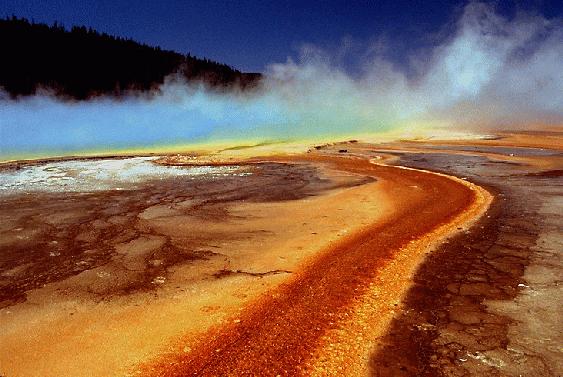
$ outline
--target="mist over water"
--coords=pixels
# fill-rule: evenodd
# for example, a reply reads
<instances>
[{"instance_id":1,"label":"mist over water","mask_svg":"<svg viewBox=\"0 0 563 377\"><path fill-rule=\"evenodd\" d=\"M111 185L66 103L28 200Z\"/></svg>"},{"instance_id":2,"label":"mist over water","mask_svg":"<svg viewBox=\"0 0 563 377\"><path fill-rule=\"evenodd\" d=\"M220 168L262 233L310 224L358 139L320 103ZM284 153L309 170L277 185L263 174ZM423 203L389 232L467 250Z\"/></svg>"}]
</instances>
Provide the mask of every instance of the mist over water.
<instances>
[{"instance_id":1,"label":"mist over water","mask_svg":"<svg viewBox=\"0 0 563 377\"><path fill-rule=\"evenodd\" d=\"M234 143L311 138L343 137L376 133L398 129L416 129L424 127L444 127L456 130L499 128L528 128L538 124L563 125L563 19L547 19L537 14L521 13L509 19L497 14L491 4L469 3L447 39L411 57L410 66L414 74L406 75L403 70L377 55L364 64L360 73L350 74L338 64L339 52L331 53L307 46L298 59L270 65L261 89L251 92L211 92L200 86L187 85L171 78L161 88L159 93L148 96L132 96L120 99L102 98L81 102L66 102L48 95L40 95L16 100L0 99L0 158L40 154L66 154L78 151L106 151L141 147L157 149L169 145L194 144L221 140Z\"/></svg>"}]
</instances>

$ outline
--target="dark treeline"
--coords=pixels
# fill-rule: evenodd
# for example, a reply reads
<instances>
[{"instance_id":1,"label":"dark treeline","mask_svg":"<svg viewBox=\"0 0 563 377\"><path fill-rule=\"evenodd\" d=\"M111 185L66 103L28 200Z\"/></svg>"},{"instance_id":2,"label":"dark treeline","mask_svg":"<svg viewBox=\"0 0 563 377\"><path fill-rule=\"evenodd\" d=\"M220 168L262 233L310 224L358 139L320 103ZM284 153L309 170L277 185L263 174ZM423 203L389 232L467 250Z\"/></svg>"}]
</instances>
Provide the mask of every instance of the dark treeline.
<instances>
[{"instance_id":1,"label":"dark treeline","mask_svg":"<svg viewBox=\"0 0 563 377\"><path fill-rule=\"evenodd\" d=\"M118 96L128 91L145 91L155 89L163 82L166 76L175 73L189 81L200 81L212 87L227 87L238 86L245 88L255 85L260 78L259 74L243 73L224 64L146 45L127 39L100 33L90 28L74 26L69 30L56 23L51 26L13 17L6 19L0 19L0 36L2 56L0 58L0 86L13 97L34 94L38 88L48 89L60 96L77 99L85 99L100 95L111 95Z\"/></svg>"}]
</instances>

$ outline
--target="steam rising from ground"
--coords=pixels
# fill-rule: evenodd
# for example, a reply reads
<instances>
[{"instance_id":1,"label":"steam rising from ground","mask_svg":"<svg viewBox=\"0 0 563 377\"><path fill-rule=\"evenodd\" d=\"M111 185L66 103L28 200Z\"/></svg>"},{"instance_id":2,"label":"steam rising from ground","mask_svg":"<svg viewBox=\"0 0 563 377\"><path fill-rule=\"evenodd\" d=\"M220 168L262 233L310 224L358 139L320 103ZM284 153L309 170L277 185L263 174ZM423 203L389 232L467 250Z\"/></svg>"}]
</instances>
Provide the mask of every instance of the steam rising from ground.
<instances>
[{"instance_id":1,"label":"steam rising from ground","mask_svg":"<svg viewBox=\"0 0 563 377\"><path fill-rule=\"evenodd\" d=\"M470 2L466 7L449 38L412 58L410 67L414 74L408 75L388 61L378 56L370 60L359 75L348 74L331 55L314 48L305 48L297 62L290 59L285 63L270 65L262 88L251 93L217 93L169 79L163 86L160 93L152 97L134 96L118 101L106 98L83 102L64 102L49 96L37 96L16 100L0 99L0 157L40 153L61 153L84 150L95 151L194 143L216 140L233 142L348 136L380 132L394 129L443 126L455 129L498 127L528 127L532 124L563 125L563 19L548 20L538 15L521 13L510 19L497 15L491 5Z\"/></svg>"}]
</instances>

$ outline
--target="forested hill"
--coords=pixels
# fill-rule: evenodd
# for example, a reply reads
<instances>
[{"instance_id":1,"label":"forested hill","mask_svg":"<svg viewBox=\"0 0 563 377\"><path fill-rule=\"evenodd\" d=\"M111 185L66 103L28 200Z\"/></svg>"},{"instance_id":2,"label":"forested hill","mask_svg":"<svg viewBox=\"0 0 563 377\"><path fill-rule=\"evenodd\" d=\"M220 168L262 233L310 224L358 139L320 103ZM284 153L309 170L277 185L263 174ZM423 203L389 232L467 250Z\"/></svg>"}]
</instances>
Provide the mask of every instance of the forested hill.
<instances>
[{"instance_id":1,"label":"forested hill","mask_svg":"<svg viewBox=\"0 0 563 377\"><path fill-rule=\"evenodd\" d=\"M2 50L0 60L0 86L13 97L34 94L38 88L48 88L58 95L76 99L85 99L100 95L110 95L119 96L130 90L144 91L156 88L168 74L177 73L190 81L202 81L212 87L227 87L238 86L245 88L255 85L260 78L259 74L243 73L224 64L146 45L127 39L112 36L84 27L73 27L69 30L57 24L50 26L12 17L0 20L0 38Z\"/></svg>"}]
</instances>

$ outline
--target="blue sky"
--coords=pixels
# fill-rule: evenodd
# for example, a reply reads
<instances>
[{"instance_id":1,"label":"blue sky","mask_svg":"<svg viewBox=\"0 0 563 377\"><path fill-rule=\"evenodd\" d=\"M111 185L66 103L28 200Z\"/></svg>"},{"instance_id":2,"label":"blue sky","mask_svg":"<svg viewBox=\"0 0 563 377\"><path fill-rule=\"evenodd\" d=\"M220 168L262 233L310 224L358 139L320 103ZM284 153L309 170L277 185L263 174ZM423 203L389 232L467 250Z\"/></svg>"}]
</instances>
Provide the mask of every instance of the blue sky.
<instances>
[{"instance_id":1,"label":"blue sky","mask_svg":"<svg viewBox=\"0 0 563 377\"><path fill-rule=\"evenodd\" d=\"M114 0L5 0L0 3L0 16L14 15L48 23L61 22L66 26L85 25L110 34L127 37L153 45L219 61L245 71L263 71L267 64L286 61L288 56L296 56L301 46L306 43L327 50L335 50L346 40L362 47L357 50L364 52L368 46L384 41L393 48L386 49L387 58L400 64L405 62L407 56L432 44L438 44L468 1L396 0L315 1L291 0L244 0L232 1L138 0L134 1ZM520 9L536 12L548 18L561 16L563 7L560 1L533 1L495 1L497 11L509 16Z\"/></svg>"}]
</instances>

